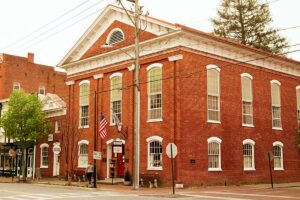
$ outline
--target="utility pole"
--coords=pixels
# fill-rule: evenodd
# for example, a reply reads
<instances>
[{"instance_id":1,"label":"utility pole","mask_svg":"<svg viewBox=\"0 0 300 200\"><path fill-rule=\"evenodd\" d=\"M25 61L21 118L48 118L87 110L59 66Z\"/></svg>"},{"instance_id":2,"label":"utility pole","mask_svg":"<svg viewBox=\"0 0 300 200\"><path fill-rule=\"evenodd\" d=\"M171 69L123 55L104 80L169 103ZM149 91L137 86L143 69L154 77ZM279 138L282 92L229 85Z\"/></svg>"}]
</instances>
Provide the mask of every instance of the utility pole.
<instances>
[{"instance_id":1,"label":"utility pole","mask_svg":"<svg viewBox=\"0 0 300 200\"><path fill-rule=\"evenodd\" d=\"M139 34L140 24L139 20L140 17L139 0L134 0L135 6L134 18L135 38L135 67L134 71L135 75L134 85L135 85L134 93L135 97L134 96L135 101L134 116L134 174L133 189L139 189L139 174L140 148L140 136L139 132L140 120L139 116L140 108L140 100L139 79Z\"/></svg>"}]
</instances>

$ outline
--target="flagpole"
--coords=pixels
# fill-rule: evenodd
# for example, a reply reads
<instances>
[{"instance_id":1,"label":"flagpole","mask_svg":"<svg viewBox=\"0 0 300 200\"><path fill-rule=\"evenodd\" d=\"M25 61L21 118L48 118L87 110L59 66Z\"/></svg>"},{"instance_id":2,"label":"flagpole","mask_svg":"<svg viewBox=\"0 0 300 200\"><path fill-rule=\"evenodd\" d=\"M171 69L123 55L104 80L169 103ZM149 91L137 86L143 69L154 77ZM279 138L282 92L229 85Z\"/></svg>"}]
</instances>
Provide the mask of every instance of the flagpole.
<instances>
[{"instance_id":1,"label":"flagpole","mask_svg":"<svg viewBox=\"0 0 300 200\"><path fill-rule=\"evenodd\" d=\"M97 151L97 117L96 119L97 115L97 93L98 92L94 91L94 152ZM95 157L94 159L94 154L93 152L94 166L94 171L93 175L94 173L93 180L94 178L94 183L93 187L96 188L97 188L97 165Z\"/></svg>"}]
</instances>

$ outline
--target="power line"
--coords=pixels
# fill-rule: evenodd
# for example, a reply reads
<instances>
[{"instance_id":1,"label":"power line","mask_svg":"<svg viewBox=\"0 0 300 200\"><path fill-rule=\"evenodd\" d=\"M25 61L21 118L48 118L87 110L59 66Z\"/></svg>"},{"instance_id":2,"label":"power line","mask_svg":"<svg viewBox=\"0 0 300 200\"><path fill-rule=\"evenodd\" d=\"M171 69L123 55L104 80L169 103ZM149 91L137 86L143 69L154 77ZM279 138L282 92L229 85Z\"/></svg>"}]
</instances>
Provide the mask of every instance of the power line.
<instances>
[{"instance_id":1,"label":"power line","mask_svg":"<svg viewBox=\"0 0 300 200\"><path fill-rule=\"evenodd\" d=\"M6 49L12 46L14 46L19 43L19 42L24 40L29 37L33 34L52 24L68 14L72 12L78 8L82 6L91 0L87 0L77 5L71 9L67 11L61 15L45 24L38 28L28 34L17 40L4 47L3 49Z\"/></svg>"}]
</instances>

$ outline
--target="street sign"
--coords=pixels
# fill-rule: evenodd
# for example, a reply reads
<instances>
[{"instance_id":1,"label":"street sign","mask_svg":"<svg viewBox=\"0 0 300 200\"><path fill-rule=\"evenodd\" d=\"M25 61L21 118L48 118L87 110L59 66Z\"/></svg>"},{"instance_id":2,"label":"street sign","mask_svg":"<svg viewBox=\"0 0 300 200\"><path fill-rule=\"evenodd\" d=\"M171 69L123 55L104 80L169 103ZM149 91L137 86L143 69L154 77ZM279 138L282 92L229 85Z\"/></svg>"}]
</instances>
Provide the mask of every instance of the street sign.
<instances>
[{"instance_id":1,"label":"street sign","mask_svg":"<svg viewBox=\"0 0 300 200\"><path fill-rule=\"evenodd\" d=\"M267 152L265 155L265 156L267 160L270 159L271 161L275 158L274 157L272 152ZM270 157L269 158L269 156L270 156Z\"/></svg>"},{"instance_id":2,"label":"street sign","mask_svg":"<svg viewBox=\"0 0 300 200\"><path fill-rule=\"evenodd\" d=\"M173 158L171 157L173 156L174 159L176 157L178 152L177 147L174 143L169 143L166 148L166 153L169 158ZM171 154L171 147L172 148L172 156Z\"/></svg>"},{"instance_id":3,"label":"street sign","mask_svg":"<svg viewBox=\"0 0 300 200\"><path fill-rule=\"evenodd\" d=\"M61 150L61 147L58 145L54 145L53 148L53 153L57 155L60 154Z\"/></svg>"},{"instance_id":4,"label":"street sign","mask_svg":"<svg viewBox=\"0 0 300 200\"><path fill-rule=\"evenodd\" d=\"M11 157L15 157L16 155L16 151L14 149L10 149L9 152L9 156Z\"/></svg>"},{"instance_id":5,"label":"street sign","mask_svg":"<svg viewBox=\"0 0 300 200\"><path fill-rule=\"evenodd\" d=\"M101 152L94 151L93 154L93 159L97 160L101 160L102 158Z\"/></svg>"}]
</instances>

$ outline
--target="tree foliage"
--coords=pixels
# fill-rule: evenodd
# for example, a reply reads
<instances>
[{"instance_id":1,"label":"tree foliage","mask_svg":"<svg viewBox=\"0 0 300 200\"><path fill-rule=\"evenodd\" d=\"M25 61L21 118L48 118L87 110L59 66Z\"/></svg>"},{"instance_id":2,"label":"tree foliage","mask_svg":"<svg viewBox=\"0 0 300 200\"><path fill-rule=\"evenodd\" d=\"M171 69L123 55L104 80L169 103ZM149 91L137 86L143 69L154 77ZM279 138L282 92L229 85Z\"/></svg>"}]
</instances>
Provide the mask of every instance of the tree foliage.
<instances>
[{"instance_id":1,"label":"tree foliage","mask_svg":"<svg viewBox=\"0 0 300 200\"><path fill-rule=\"evenodd\" d=\"M38 98L37 94L27 94L21 90L19 91L15 91L12 93L8 102L8 110L3 116L1 120L1 125L5 132L6 137L13 139L15 143L24 148L33 145L37 139L49 133L50 127L46 121L44 112L42 110L42 104Z\"/></svg>"},{"instance_id":2,"label":"tree foliage","mask_svg":"<svg viewBox=\"0 0 300 200\"><path fill-rule=\"evenodd\" d=\"M239 42L243 44L252 46L256 48L275 53L281 53L288 47L288 43L286 39L278 34L278 31L275 29L270 27L270 23L272 22L272 18L269 9L268 3L262 3L258 0L223 0L217 12L219 17L212 19L214 29L213 33L216 35L233 40Z\"/></svg>"}]
</instances>

